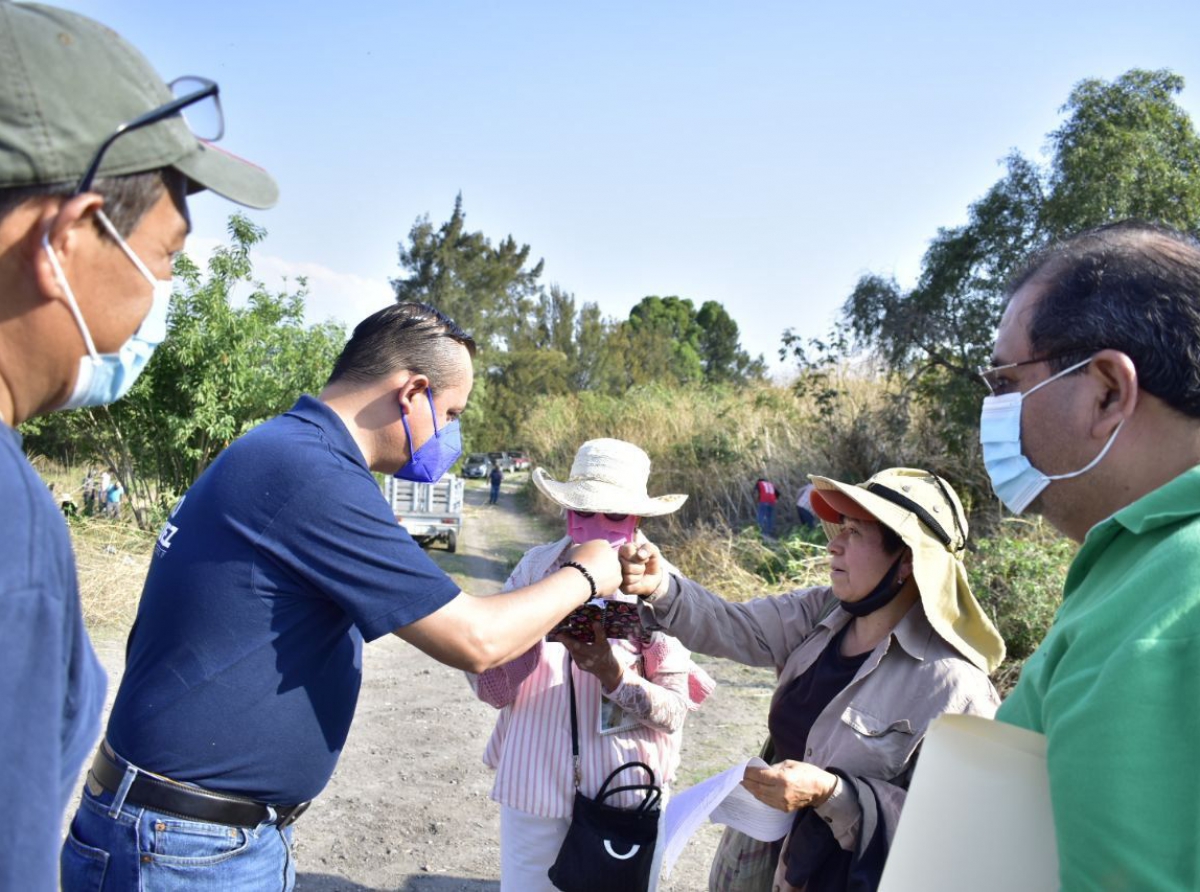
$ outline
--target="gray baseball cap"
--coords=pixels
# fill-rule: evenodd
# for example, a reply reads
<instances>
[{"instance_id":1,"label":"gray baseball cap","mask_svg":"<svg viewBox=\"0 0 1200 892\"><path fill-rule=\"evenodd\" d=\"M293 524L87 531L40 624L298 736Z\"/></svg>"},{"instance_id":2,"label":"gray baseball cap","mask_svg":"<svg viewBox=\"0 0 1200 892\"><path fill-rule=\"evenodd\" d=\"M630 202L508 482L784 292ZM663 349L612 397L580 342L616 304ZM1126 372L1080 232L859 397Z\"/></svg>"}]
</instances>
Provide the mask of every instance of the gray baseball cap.
<instances>
[{"instance_id":1,"label":"gray baseball cap","mask_svg":"<svg viewBox=\"0 0 1200 892\"><path fill-rule=\"evenodd\" d=\"M0 188L70 183L82 179L101 144L115 133L118 127L172 101L172 92L138 51L111 29L87 17L51 6L0 0ZM266 171L195 136L181 115L176 115L121 135L104 154L99 176L118 176L172 167L190 179L193 190L206 188L237 203L255 208L272 207L278 198L278 186Z\"/></svg>"}]
</instances>

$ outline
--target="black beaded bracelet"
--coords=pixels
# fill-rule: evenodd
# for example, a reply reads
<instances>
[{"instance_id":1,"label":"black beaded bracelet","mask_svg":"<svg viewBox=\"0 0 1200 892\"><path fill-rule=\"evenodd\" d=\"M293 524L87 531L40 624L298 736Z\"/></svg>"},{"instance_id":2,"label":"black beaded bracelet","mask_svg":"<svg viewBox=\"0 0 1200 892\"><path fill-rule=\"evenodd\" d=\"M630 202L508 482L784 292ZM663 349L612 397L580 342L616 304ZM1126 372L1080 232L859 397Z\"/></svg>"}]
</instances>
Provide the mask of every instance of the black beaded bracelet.
<instances>
[{"instance_id":1,"label":"black beaded bracelet","mask_svg":"<svg viewBox=\"0 0 1200 892\"><path fill-rule=\"evenodd\" d=\"M597 587L594 579L590 572L580 563L573 561L567 561L562 564L563 567L571 567L578 570L586 579L591 589L589 600L593 599L597 597Z\"/></svg>"}]
</instances>

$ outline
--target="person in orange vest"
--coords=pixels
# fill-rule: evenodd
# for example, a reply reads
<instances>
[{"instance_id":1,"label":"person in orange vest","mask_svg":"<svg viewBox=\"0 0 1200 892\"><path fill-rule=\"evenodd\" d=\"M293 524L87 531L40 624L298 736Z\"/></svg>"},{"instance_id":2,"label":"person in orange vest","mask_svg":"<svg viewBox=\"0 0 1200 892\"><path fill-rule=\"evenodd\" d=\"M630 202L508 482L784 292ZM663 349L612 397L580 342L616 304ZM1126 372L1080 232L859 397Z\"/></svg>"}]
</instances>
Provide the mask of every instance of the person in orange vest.
<instances>
[{"instance_id":1,"label":"person in orange vest","mask_svg":"<svg viewBox=\"0 0 1200 892\"><path fill-rule=\"evenodd\" d=\"M774 525L775 505L777 501L777 491L774 485L766 479L760 477L755 483L755 497L757 504L757 521L761 534L765 537L774 537Z\"/></svg>"}]
</instances>

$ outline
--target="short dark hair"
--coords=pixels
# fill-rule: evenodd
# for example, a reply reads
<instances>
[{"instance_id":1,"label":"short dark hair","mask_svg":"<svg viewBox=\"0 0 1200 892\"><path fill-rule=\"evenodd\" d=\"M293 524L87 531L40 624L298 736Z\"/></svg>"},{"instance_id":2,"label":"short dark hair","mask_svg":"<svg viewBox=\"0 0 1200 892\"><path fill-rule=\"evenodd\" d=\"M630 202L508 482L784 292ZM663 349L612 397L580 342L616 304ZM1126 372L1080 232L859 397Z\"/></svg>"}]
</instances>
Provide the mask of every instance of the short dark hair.
<instances>
[{"instance_id":1,"label":"short dark hair","mask_svg":"<svg viewBox=\"0 0 1200 892\"><path fill-rule=\"evenodd\" d=\"M115 177L100 178L95 181L89 191L99 193L105 199L103 211L123 238L129 236L144 215L166 191L182 187L183 175L171 168L163 168L157 170ZM0 220L6 216L19 205L29 200L42 197L70 197L76 186L75 182L48 185L37 185L0 189ZM98 225L99 231L106 232Z\"/></svg>"},{"instance_id":2,"label":"short dark hair","mask_svg":"<svg viewBox=\"0 0 1200 892\"><path fill-rule=\"evenodd\" d=\"M434 307L418 302L399 302L373 314L357 325L350 340L343 349L327 383L331 384L343 380L366 383L377 380L400 370L406 370L425 375L434 386L444 386L455 370L455 344L465 347L472 358L476 352L475 342L448 317Z\"/></svg>"},{"instance_id":3,"label":"short dark hair","mask_svg":"<svg viewBox=\"0 0 1200 892\"><path fill-rule=\"evenodd\" d=\"M1130 357L1137 371L1139 387L1189 417L1200 418L1200 243L1194 237L1163 225L1131 219L1089 230L1037 252L1009 283L1009 298L1028 283L1042 288L1029 322L1028 336L1033 356L1053 356L1052 370L1059 371L1101 349L1117 349Z\"/></svg>"}]
</instances>

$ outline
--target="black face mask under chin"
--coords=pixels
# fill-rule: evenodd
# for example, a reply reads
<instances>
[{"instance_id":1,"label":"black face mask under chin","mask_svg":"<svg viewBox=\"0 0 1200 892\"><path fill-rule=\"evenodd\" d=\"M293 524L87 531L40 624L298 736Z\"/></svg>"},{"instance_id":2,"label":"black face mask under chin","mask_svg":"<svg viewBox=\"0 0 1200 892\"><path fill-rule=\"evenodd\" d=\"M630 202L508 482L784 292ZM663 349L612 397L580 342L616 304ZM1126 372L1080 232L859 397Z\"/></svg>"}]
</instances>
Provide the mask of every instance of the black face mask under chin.
<instances>
[{"instance_id":1,"label":"black face mask under chin","mask_svg":"<svg viewBox=\"0 0 1200 892\"><path fill-rule=\"evenodd\" d=\"M868 595L858 601L852 602L841 601L840 606L854 617L862 617L868 615L885 606L893 600L904 587L904 582L897 579L903 554L903 550L880 581Z\"/></svg>"}]
</instances>

